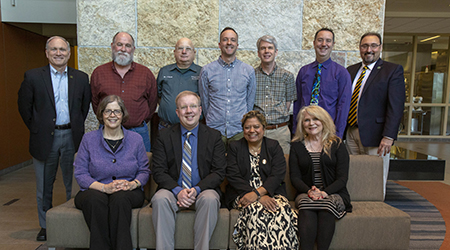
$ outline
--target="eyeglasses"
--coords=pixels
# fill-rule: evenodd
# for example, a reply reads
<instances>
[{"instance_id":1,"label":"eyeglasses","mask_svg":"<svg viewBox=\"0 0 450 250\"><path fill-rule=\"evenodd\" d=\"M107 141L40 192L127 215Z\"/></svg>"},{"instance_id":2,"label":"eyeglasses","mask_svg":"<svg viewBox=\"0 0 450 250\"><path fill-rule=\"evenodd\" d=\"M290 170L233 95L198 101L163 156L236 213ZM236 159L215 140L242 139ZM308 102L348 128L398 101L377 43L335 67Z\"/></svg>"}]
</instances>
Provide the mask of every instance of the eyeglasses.
<instances>
[{"instance_id":1,"label":"eyeglasses","mask_svg":"<svg viewBox=\"0 0 450 250\"><path fill-rule=\"evenodd\" d=\"M178 108L183 111L187 110L188 106L190 109L196 109L200 106L196 104L194 104L187 106L182 106Z\"/></svg>"},{"instance_id":2,"label":"eyeglasses","mask_svg":"<svg viewBox=\"0 0 450 250\"><path fill-rule=\"evenodd\" d=\"M181 51L186 50L186 52L191 52L193 49L190 47L177 47L177 49L179 52L183 52Z\"/></svg>"},{"instance_id":3,"label":"eyeglasses","mask_svg":"<svg viewBox=\"0 0 450 250\"><path fill-rule=\"evenodd\" d=\"M112 110L106 109L108 110L104 110L103 113L106 116L110 116L113 112L115 116L118 116L122 115L122 111L120 110Z\"/></svg>"},{"instance_id":4,"label":"eyeglasses","mask_svg":"<svg viewBox=\"0 0 450 250\"><path fill-rule=\"evenodd\" d=\"M379 47L381 44L371 43L373 44L364 44L360 45L360 49L361 48L365 50L369 48L370 47L371 49L375 49Z\"/></svg>"}]
</instances>

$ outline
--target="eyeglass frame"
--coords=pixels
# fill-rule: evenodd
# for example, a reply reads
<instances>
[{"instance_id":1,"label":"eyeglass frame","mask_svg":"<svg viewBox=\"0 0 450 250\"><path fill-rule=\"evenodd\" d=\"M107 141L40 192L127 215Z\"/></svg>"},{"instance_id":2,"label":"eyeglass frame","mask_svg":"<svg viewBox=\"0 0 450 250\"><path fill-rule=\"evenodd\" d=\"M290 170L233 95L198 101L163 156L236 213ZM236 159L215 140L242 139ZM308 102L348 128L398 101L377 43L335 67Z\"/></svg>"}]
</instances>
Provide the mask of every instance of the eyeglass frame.
<instances>
[{"instance_id":1,"label":"eyeglass frame","mask_svg":"<svg viewBox=\"0 0 450 250\"><path fill-rule=\"evenodd\" d=\"M371 44L364 44L360 45L360 48L366 50L370 47L372 49L376 49L382 45L380 44L373 43Z\"/></svg>"}]
</instances>

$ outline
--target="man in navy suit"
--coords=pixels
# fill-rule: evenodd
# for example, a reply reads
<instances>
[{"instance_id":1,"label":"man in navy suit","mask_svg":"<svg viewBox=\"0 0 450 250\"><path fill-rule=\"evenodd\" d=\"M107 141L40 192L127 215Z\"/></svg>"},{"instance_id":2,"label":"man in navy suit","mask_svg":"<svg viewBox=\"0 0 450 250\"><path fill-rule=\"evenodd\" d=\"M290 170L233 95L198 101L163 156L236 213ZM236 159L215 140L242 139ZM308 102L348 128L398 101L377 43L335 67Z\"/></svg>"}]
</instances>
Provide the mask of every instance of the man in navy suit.
<instances>
[{"instance_id":1,"label":"man in navy suit","mask_svg":"<svg viewBox=\"0 0 450 250\"><path fill-rule=\"evenodd\" d=\"M176 98L177 113L180 123L162 130L153 149L153 167L152 172L154 180L158 185L158 190L151 200L153 210L152 217L156 238L156 249L174 249L174 240L176 213L183 209L195 209L194 240L194 249L209 249L209 241L216 225L220 206L220 185L225 177L226 167L225 149L220 132L198 122L202 111L200 98L196 93L189 91L182 91Z\"/></svg>"},{"instance_id":2,"label":"man in navy suit","mask_svg":"<svg viewBox=\"0 0 450 250\"><path fill-rule=\"evenodd\" d=\"M46 211L52 207L52 201L53 185L59 164L61 169L66 192L66 200L70 199L71 195L74 154L77 150L84 133L84 122L88 113L91 93L87 74L67 66L70 55L70 45L65 38L54 36L47 40L45 54L49 61L49 65L40 68L32 69L26 72L18 94L18 105L20 114L25 124L30 131L29 150L32 156L35 170L38 213L41 229L36 239L40 241L46 241Z\"/></svg>"},{"instance_id":3,"label":"man in navy suit","mask_svg":"<svg viewBox=\"0 0 450 250\"><path fill-rule=\"evenodd\" d=\"M403 114L405 98L405 88L403 70L403 66L396 64L387 62L380 59L380 55L382 48L381 35L373 32L362 35L360 42L360 54L363 62L347 67L353 81L352 90L352 99L346 132L346 140L348 149L350 154L359 154L378 155L383 158L384 188L384 195L389 168L389 159L391 146L397 137L399 125Z\"/></svg>"}]
</instances>

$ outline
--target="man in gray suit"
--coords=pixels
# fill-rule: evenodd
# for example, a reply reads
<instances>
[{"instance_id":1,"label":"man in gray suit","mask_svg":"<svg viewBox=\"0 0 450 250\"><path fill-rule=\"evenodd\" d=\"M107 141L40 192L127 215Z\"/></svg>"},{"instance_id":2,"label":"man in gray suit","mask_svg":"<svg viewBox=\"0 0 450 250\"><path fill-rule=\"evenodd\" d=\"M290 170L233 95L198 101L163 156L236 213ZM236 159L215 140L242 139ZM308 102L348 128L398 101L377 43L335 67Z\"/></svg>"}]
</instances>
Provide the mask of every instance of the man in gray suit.
<instances>
[{"instance_id":1,"label":"man in gray suit","mask_svg":"<svg viewBox=\"0 0 450 250\"><path fill-rule=\"evenodd\" d=\"M195 210L194 239L194 249L209 249L209 240L216 226L220 204L220 186L225 176L226 167L225 148L221 138L221 133L198 122L202 111L200 98L196 93L189 91L182 91L175 100L177 108L176 112L179 118L179 123L161 131L153 151L153 167L152 172L154 180L158 185L158 190L152 198L152 218L156 236L156 249L174 249L174 243L175 224L177 212L183 209L190 209Z\"/></svg>"}]
</instances>

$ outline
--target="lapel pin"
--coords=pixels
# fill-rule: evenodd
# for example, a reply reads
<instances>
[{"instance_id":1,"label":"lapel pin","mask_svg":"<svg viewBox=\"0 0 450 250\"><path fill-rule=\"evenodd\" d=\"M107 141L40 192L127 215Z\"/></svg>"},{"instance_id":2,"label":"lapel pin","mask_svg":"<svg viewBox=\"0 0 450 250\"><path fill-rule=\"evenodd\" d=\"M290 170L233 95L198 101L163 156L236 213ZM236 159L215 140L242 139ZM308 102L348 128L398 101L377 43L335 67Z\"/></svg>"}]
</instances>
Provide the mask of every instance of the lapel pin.
<instances>
[{"instance_id":1,"label":"lapel pin","mask_svg":"<svg viewBox=\"0 0 450 250\"><path fill-rule=\"evenodd\" d=\"M378 70L381 69L381 66L378 66L377 68Z\"/></svg>"},{"instance_id":2,"label":"lapel pin","mask_svg":"<svg viewBox=\"0 0 450 250\"><path fill-rule=\"evenodd\" d=\"M71 80L73 77L71 74L70 76Z\"/></svg>"},{"instance_id":3,"label":"lapel pin","mask_svg":"<svg viewBox=\"0 0 450 250\"><path fill-rule=\"evenodd\" d=\"M262 161L262 165L263 163L265 165L267 161L265 160L267 159L263 159Z\"/></svg>"}]
</instances>

